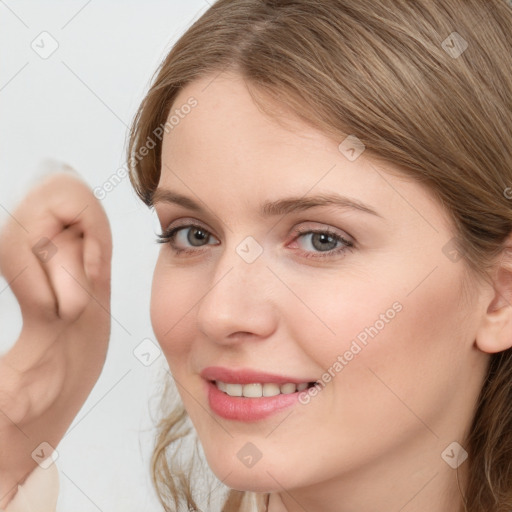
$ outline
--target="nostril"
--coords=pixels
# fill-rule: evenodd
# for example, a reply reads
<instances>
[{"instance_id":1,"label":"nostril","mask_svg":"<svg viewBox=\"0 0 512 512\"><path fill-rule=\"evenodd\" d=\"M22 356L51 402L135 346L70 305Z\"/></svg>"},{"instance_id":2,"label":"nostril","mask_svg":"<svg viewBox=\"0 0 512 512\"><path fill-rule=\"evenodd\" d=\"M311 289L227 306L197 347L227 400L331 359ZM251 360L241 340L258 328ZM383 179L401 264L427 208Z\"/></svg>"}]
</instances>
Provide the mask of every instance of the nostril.
<instances>
[{"instance_id":1,"label":"nostril","mask_svg":"<svg viewBox=\"0 0 512 512\"><path fill-rule=\"evenodd\" d=\"M254 335L255 334L247 331L238 331L234 333L232 333L227 337L235 340L239 338L242 339L246 339L244 338L250 337Z\"/></svg>"}]
</instances>

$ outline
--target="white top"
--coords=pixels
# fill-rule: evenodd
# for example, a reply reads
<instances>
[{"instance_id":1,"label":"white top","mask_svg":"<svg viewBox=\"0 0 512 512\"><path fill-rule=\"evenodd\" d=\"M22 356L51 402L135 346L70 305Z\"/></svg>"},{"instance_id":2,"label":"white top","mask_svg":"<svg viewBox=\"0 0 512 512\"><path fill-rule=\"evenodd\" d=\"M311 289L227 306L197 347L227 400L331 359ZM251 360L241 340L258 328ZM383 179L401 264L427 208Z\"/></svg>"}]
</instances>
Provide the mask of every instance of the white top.
<instances>
[{"instance_id":1,"label":"white top","mask_svg":"<svg viewBox=\"0 0 512 512\"><path fill-rule=\"evenodd\" d=\"M47 469L37 466L27 478L23 485L19 485L17 493L5 510L0 509L0 512L55 512L56 508L59 491L59 474L55 463L52 463Z\"/></svg>"}]
</instances>

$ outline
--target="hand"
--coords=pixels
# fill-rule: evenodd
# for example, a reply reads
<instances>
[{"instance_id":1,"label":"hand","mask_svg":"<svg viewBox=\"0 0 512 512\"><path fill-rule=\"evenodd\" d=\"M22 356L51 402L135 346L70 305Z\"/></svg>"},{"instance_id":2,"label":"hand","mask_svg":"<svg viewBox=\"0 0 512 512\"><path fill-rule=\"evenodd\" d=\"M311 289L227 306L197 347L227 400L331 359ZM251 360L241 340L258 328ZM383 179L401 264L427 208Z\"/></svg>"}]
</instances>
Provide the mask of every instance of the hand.
<instances>
[{"instance_id":1,"label":"hand","mask_svg":"<svg viewBox=\"0 0 512 512\"><path fill-rule=\"evenodd\" d=\"M110 332L110 271L112 248L110 228L105 212L88 187L79 178L67 173L60 173L48 177L29 193L13 214L0 235L0 270L10 286L20 305L23 325L19 338L6 355L0 356L0 508L4 508L16 492L17 487L36 466L31 454L43 440L55 448L85 401L101 372L105 360Z\"/></svg>"}]
</instances>

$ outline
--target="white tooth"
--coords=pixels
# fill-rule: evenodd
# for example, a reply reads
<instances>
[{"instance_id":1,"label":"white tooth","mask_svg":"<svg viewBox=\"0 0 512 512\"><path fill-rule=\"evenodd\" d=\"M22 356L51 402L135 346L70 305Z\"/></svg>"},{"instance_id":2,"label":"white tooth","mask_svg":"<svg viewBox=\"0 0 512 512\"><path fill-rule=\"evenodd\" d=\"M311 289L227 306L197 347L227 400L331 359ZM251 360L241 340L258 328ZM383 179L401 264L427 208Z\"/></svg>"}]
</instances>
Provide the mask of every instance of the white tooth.
<instances>
[{"instance_id":1,"label":"white tooth","mask_svg":"<svg viewBox=\"0 0 512 512\"><path fill-rule=\"evenodd\" d=\"M226 387L225 391L229 396L236 397L241 397L242 395L242 384L232 384L226 383Z\"/></svg>"},{"instance_id":2,"label":"white tooth","mask_svg":"<svg viewBox=\"0 0 512 512\"><path fill-rule=\"evenodd\" d=\"M280 389L279 385L271 383L264 383L262 389L262 393L264 397L268 397L275 396L279 394L280 394Z\"/></svg>"},{"instance_id":3,"label":"white tooth","mask_svg":"<svg viewBox=\"0 0 512 512\"><path fill-rule=\"evenodd\" d=\"M297 391L299 391L299 392L304 390L307 389L308 385L308 383L299 383L301 384L297 384Z\"/></svg>"},{"instance_id":4,"label":"white tooth","mask_svg":"<svg viewBox=\"0 0 512 512\"><path fill-rule=\"evenodd\" d=\"M282 394L290 394L295 392L296 390L296 384L292 383L287 383L282 385L281 384L280 390Z\"/></svg>"},{"instance_id":5,"label":"white tooth","mask_svg":"<svg viewBox=\"0 0 512 512\"><path fill-rule=\"evenodd\" d=\"M226 390L226 383L225 383L221 381L216 381L217 388L222 391L225 392Z\"/></svg>"},{"instance_id":6,"label":"white tooth","mask_svg":"<svg viewBox=\"0 0 512 512\"><path fill-rule=\"evenodd\" d=\"M243 387L243 396L246 397L257 398L262 397L262 384L256 383L252 383L250 384L245 384Z\"/></svg>"}]
</instances>

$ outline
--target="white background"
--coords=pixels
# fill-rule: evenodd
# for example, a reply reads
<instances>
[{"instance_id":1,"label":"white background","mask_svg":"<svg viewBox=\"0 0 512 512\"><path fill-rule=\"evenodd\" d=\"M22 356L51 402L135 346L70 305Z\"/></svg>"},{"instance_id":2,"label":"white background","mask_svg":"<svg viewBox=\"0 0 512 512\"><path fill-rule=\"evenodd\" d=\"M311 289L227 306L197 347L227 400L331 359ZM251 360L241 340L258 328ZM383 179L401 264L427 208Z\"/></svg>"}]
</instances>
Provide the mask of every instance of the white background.
<instances>
[{"instance_id":1,"label":"white background","mask_svg":"<svg viewBox=\"0 0 512 512\"><path fill-rule=\"evenodd\" d=\"M101 185L123 165L127 129L158 65L176 40L208 7L206 0L123 1L105 0L29 1L1 0L0 9L0 221L4 220L39 172L38 165L44 158L56 158L74 167L93 188ZM106 363L99 381L58 448L58 466L61 473L61 488L58 510L69 512L107 511L140 512L161 510L149 479L149 460L154 434L150 411L157 402L166 364L163 355L147 368L133 356L133 349L145 338L154 338L149 319L149 302L152 273L157 253L152 217L144 205L137 199L126 177L102 202L110 221L113 234L112 335ZM4 280L0 276L0 351L4 353L14 341L21 325L19 309ZM58 43L58 49L47 59L41 58L30 46L46 30Z\"/></svg>"}]
</instances>

